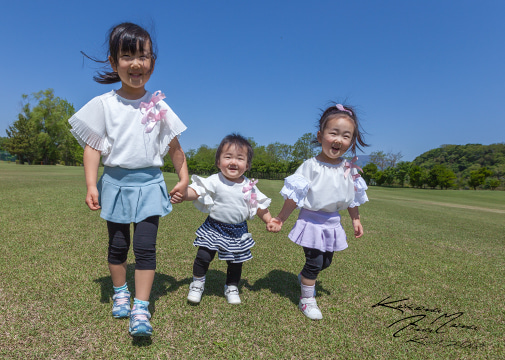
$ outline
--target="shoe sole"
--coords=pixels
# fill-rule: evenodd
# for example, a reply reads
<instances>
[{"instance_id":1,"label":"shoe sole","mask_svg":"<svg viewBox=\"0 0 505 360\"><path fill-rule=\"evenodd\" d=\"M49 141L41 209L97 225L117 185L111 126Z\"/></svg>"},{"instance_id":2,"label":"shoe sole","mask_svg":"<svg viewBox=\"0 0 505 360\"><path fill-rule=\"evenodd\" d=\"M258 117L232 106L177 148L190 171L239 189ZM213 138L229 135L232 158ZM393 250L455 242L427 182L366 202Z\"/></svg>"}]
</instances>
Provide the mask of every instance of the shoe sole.
<instances>
[{"instance_id":1,"label":"shoe sole","mask_svg":"<svg viewBox=\"0 0 505 360\"><path fill-rule=\"evenodd\" d=\"M189 297L188 295L187 300L192 303L197 304L201 302L201 298L199 299L191 297Z\"/></svg>"},{"instance_id":2,"label":"shoe sole","mask_svg":"<svg viewBox=\"0 0 505 360\"><path fill-rule=\"evenodd\" d=\"M133 332L130 328L129 331L131 336L140 337L149 337L152 335L152 331L148 331L145 329L138 329L134 331Z\"/></svg>"},{"instance_id":3,"label":"shoe sole","mask_svg":"<svg viewBox=\"0 0 505 360\"><path fill-rule=\"evenodd\" d=\"M130 317L130 312L129 312L125 314L116 314L114 315L113 313L113 317L117 319L122 318L126 318Z\"/></svg>"}]
</instances>

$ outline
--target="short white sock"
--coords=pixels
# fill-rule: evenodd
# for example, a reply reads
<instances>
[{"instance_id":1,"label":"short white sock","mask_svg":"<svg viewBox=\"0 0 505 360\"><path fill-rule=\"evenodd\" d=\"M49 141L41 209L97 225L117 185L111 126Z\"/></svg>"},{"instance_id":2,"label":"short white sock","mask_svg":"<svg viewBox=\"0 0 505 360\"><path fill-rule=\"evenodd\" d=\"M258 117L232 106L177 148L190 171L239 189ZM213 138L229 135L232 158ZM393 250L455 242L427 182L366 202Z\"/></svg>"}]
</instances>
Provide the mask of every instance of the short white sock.
<instances>
[{"instance_id":1,"label":"short white sock","mask_svg":"<svg viewBox=\"0 0 505 360\"><path fill-rule=\"evenodd\" d=\"M311 286L309 286L301 284L301 297L304 298L309 298L314 296L314 293L315 285Z\"/></svg>"}]
</instances>

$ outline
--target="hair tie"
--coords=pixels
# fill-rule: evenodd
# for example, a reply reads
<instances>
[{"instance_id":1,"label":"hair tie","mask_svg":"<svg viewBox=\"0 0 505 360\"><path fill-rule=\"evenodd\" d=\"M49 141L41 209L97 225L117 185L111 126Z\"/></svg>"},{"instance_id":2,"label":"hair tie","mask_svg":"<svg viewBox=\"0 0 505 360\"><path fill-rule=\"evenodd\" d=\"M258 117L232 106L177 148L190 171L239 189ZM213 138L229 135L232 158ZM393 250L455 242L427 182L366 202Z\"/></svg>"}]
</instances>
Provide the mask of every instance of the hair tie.
<instances>
[{"instance_id":1,"label":"hair tie","mask_svg":"<svg viewBox=\"0 0 505 360\"><path fill-rule=\"evenodd\" d=\"M352 117L353 115L353 114L351 110L346 109L343 105L339 104L336 104L335 106L339 111L348 112Z\"/></svg>"}]
</instances>

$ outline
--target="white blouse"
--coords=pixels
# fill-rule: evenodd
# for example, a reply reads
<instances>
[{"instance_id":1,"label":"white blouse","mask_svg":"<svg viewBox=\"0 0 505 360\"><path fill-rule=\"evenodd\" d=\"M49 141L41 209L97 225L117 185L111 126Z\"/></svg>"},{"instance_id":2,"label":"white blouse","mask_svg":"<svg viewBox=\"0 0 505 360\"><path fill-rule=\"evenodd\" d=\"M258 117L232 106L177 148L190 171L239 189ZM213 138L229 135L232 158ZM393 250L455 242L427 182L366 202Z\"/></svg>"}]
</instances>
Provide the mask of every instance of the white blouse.
<instances>
[{"instance_id":1,"label":"white blouse","mask_svg":"<svg viewBox=\"0 0 505 360\"><path fill-rule=\"evenodd\" d=\"M162 99L154 105L152 109L148 110L142 108L141 104L147 105L153 97L153 93L147 92L141 99L129 100L118 95L114 90L92 99L70 118L71 131L82 147L89 146L101 152L102 161L105 166L135 169L150 167L161 167L164 163L163 158L168 152L170 143L174 137L179 137L186 127L179 118ZM158 121L142 122L148 111L157 116Z\"/></svg>"},{"instance_id":2,"label":"white blouse","mask_svg":"<svg viewBox=\"0 0 505 360\"><path fill-rule=\"evenodd\" d=\"M364 180L358 176L357 170L345 165L349 163L342 159L341 163L336 165L321 162L314 157L307 160L298 168L294 174L286 178L284 185L280 192L285 199L292 199L296 203L298 207L313 211L336 212L347 208L358 206L369 200L366 194L367 186Z\"/></svg>"},{"instance_id":3,"label":"white blouse","mask_svg":"<svg viewBox=\"0 0 505 360\"><path fill-rule=\"evenodd\" d=\"M258 209L267 209L271 202L271 199L265 196L255 185L249 191L250 180L244 176L244 180L240 183L237 183L227 180L221 172L205 178L195 175L191 177L192 183L190 187L195 190L199 197L198 199L193 201L193 203L197 209L210 215L213 219L230 224L237 224L253 218ZM255 194L255 196L250 195Z\"/></svg>"}]
</instances>

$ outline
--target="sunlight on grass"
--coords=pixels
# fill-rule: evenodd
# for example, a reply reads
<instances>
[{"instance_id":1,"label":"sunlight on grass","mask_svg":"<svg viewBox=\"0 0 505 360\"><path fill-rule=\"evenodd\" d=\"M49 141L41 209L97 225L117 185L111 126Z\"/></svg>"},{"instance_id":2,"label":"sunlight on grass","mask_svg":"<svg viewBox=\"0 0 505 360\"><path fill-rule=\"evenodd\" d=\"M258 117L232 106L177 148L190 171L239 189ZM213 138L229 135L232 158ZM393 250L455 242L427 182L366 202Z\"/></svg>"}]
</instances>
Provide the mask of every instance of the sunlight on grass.
<instances>
[{"instance_id":1,"label":"sunlight on grass","mask_svg":"<svg viewBox=\"0 0 505 360\"><path fill-rule=\"evenodd\" d=\"M297 309L299 293L296 277L304 262L303 251L286 237L296 218L295 211L280 234L265 232L265 225L257 218L248 223L257 245L252 249L254 258L245 264L240 288L242 305L228 306L223 295L226 264L216 259L212 262L202 302L197 306L188 305L186 298L196 249L192 245L196 230L206 217L190 203L175 205L173 213L161 219L158 240L158 266L151 297L152 322L155 332L151 339L139 341L128 336L128 321L113 319L110 313L112 290L106 261L107 237L105 222L84 205L85 187L82 167L23 166L0 163L0 199L2 203L0 227L0 297L1 317L0 358L182 358L409 359L495 359L505 352L504 340L505 308L503 300L505 271L505 192L398 189L371 187L368 194L371 201L360 208L366 235L360 239L353 239L347 212L343 212L343 222L348 234L349 249L335 254L333 266L321 273L317 282L318 302L324 317L320 322L309 321ZM258 188L273 199L270 210L275 216L282 206L281 181L260 180ZM134 258L130 252L128 282L133 290ZM177 181L175 174L164 174L169 188ZM392 305L377 304L383 301Z\"/></svg>"}]
</instances>

